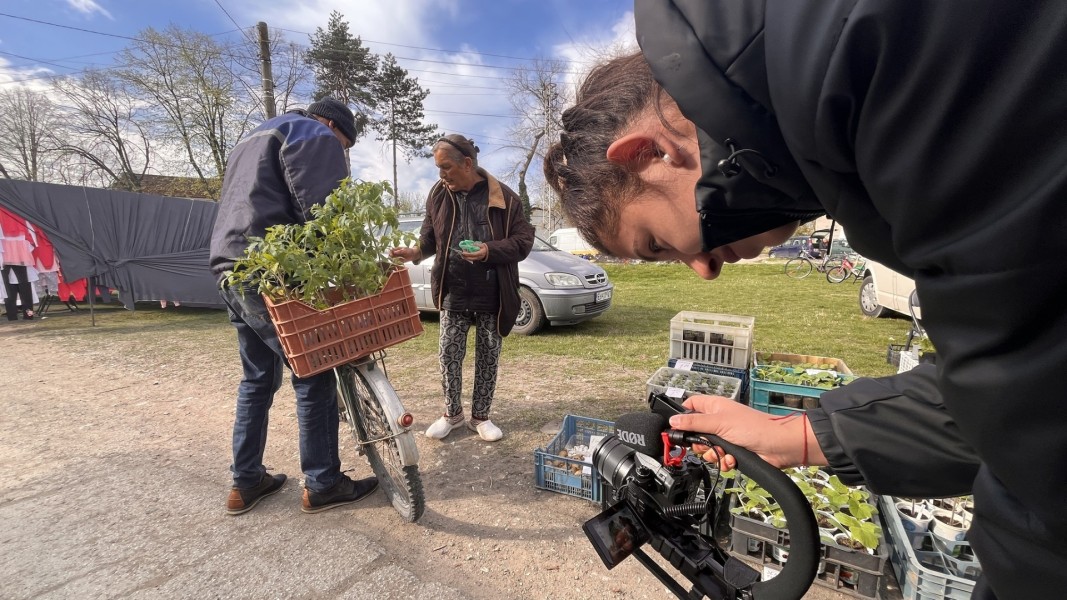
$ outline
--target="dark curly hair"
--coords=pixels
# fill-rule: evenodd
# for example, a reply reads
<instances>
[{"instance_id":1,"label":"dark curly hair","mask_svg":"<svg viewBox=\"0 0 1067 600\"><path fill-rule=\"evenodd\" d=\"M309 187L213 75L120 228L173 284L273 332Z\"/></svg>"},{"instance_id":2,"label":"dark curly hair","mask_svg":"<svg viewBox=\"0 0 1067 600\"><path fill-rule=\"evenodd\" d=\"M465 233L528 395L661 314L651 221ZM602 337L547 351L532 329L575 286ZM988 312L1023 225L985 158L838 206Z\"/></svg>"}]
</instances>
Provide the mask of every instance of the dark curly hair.
<instances>
[{"instance_id":1,"label":"dark curly hair","mask_svg":"<svg viewBox=\"0 0 1067 600\"><path fill-rule=\"evenodd\" d=\"M548 148L543 167L546 180L559 197L563 211L582 236L603 253L609 253L601 240L604 235L613 235L617 228L621 209L644 188L641 179L622 165L610 162L606 156L608 147L618 138L620 132L636 118L652 108L665 124L661 103L666 94L654 78L647 63L639 52L610 60L594 68L580 85L574 106L563 112L561 140Z\"/></svg>"}]
</instances>

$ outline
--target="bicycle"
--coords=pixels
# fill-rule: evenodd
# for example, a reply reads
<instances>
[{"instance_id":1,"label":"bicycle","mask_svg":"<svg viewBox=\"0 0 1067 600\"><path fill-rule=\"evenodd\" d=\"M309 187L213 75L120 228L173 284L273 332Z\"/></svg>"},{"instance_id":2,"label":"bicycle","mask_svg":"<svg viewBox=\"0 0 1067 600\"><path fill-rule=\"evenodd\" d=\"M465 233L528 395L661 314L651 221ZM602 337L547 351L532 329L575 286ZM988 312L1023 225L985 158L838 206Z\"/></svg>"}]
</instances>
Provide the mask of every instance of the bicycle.
<instances>
[{"instance_id":1,"label":"bicycle","mask_svg":"<svg viewBox=\"0 0 1067 600\"><path fill-rule=\"evenodd\" d=\"M407 522L416 522L425 511L425 496L418 468L419 457L412 426L414 419L404 408L389 380L385 368L385 351L377 351L369 356L335 367L338 387L338 406L341 419L347 422L354 438L356 454L365 456L391 504Z\"/></svg>"},{"instance_id":2,"label":"bicycle","mask_svg":"<svg viewBox=\"0 0 1067 600\"><path fill-rule=\"evenodd\" d=\"M841 265L829 269L826 273L827 280L831 283L840 283L852 277L857 281L862 280L866 262L863 258L856 257L855 263L852 256L847 256L842 260Z\"/></svg>"},{"instance_id":3,"label":"bicycle","mask_svg":"<svg viewBox=\"0 0 1067 600\"><path fill-rule=\"evenodd\" d=\"M833 260L829 256L819 261L820 260L803 249L798 256L787 261L784 268L785 275L795 279L802 279L808 276L813 270L817 270L821 273L825 273L841 264L839 260Z\"/></svg>"}]
</instances>

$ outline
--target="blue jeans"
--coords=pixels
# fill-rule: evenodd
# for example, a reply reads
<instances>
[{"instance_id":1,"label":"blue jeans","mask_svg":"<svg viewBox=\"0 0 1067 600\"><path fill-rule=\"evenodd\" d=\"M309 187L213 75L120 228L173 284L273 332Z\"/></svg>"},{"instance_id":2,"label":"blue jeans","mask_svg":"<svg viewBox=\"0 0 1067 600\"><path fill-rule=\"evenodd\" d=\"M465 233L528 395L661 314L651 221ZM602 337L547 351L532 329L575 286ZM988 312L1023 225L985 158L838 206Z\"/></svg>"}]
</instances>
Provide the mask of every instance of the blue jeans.
<instances>
[{"instance_id":1,"label":"blue jeans","mask_svg":"<svg viewBox=\"0 0 1067 600\"><path fill-rule=\"evenodd\" d=\"M236 329L243 374L238 390L233 437L233 461L231 468L235 488L250 488L258 484L266 471L263 460L268 428L268 413L282 380L283 367L288 365L275 328L269 318L266 306L258 293L247 289L243 295L239 289L222 288L220 295L228 307L230 321ZM299 444L301 467L305 477L305 486L312 491L323 492L336 484L340 477L340 461L338 447L339 420L336 381L333 369L318 375L302 378L291 375L299 427Z\"/></svg>"}]
</instances>

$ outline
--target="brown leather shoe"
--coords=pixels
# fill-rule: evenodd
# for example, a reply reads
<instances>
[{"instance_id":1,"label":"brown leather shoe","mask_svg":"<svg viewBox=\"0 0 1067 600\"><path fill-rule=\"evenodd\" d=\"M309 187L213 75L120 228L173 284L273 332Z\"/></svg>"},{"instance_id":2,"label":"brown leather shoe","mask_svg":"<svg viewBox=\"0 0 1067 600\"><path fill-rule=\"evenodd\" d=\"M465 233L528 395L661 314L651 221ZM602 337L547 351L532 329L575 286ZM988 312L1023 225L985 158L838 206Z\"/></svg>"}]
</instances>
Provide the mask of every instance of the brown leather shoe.
<instances>
[{"instance_id":1,"label":"brown leather shoe","mask_svg":"<svg viewBox=\"0 0 1067 600\"><path fill-rule=\"evenodd\" d=\"M341 475L341 479L329 490L321 493L312 491L305 487L302 500L302 511L306 513L315 513L331 509L340 506L355 503L370 495L378 486L378 478L370 477L354 481L345 475Z\"/></svg>"},{"instance_id":2,"label":"brown leather shoe","mask_svg":"<svg viewBox=\"0 0 1067 600\"><path fill-rule=\"evenodd\" d=\"M264 498L278 492L283 486L287 478L285 474L272 475L265 473L259 484L252 488L243 488L232 487L227 502L226 513L232 515L239 515L249 511L260 501Z\"/></svg>"}]
</instances>

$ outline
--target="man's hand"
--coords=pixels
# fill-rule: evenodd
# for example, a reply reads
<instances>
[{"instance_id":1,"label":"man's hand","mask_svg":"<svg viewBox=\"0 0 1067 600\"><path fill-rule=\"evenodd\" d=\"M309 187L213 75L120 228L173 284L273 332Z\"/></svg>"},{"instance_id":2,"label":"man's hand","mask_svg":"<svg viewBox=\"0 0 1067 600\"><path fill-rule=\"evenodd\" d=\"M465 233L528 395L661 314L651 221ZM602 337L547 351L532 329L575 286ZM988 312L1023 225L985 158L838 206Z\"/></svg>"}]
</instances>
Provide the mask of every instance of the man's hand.
<instances>
[{"instance_id":1,"label":"man's hand","mask_svg":"<svg viewBox=\"0 0 1067 600\"><path fill-rule=\"evenodd\" d=\"M806 448L808 465L826 465L826 460L808 423L801 413L786 417L775 417L726 398L711 396L693 396L685 400L684 406L697 412L671 416L670 425L676 429L700 433L709 433L750 450L775 467L785 468L802 465ZM706 461L717 463L722 456L722 469L731 470L737 466L734 456L724 454L721 448L711 448L694 444L693 451L702 454Z\"/></svg>"}]
</instances>

